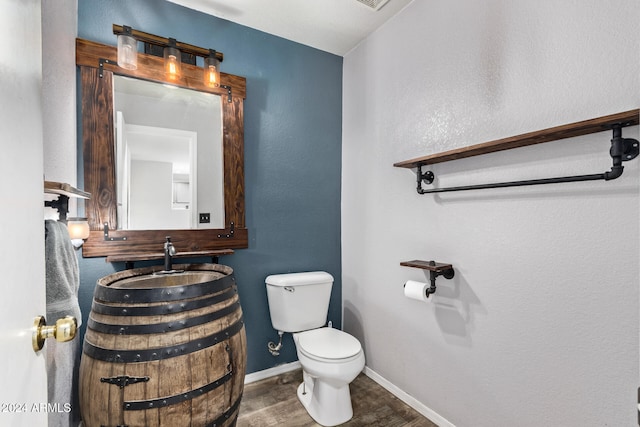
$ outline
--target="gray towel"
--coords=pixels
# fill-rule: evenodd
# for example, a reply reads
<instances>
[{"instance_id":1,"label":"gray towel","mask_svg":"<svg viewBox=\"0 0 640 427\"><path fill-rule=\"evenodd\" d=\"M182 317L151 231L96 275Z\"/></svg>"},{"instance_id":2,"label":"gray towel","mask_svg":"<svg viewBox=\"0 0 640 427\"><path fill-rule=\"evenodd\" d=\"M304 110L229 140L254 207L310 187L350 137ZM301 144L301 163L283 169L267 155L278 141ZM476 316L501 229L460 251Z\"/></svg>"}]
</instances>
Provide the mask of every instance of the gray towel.
<instances>
[{"instance_id":1,"label":"gray towel","mask_svg":"<svg viewBox=\"0 0 640 427\"><path fill-rule=\"evenodd\" d=\"M65 224L51 220L45 220L46 236L45 242L46 270L46 320L48 325L54 324L58 319L68 315L74 316L77 320L79 327L81 322L81 314L77 297L79 285L79 278L78 261ZM49 427L69 427L72 423L73 416L70 412L74 400L73 395L76 378L74 378L76 362L80 346L78 336L72 342L59 343L52 339L47 340L45 347L48 382L48 403L57 404L61 411L49 411L48 420Z\"/></svg>"},{"instance_id":2,"label":"gray towel","mask_svg":"<svg viewBox=\"0 0 640 427\"><path fill-rule=\"evenodd\" d=\"M79 274L77 257L69 236L67 228L64 223L51 220L45 220L46 232L45 248L46 262L46 318L48 324L52 324L58 319L68 315L76 317L79 327L81 322L81 314L77 296L79 285Z\"/></svg>"}]
</instances>

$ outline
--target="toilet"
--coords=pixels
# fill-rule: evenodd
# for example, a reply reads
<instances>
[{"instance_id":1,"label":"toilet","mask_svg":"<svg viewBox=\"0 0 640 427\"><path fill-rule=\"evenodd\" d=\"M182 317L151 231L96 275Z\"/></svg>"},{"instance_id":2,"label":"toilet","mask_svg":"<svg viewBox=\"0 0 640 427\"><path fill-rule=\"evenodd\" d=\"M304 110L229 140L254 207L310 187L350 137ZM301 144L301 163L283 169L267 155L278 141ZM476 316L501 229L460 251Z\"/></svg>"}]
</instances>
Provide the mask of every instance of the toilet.
<instances>
[{"instance_id":1,"label":"toilet","mask_svg":"<svg viewBox=\"0 0 640 427\"><path fill-rule=\"evenodd\" d=\"M271 275L266 278L267 295L272 324L279 333L286 332L292 333L303 372L303 382L298 386L297 393L299 399L311 417L319 424L325 426L333 426L344 423L352 418L353 414L349 385L364 368L365 360L361 344L356 338L340 330L326 326L327 316L333 278L329 273L318 271L312 272Z\"/></svg>"}]
</instances>

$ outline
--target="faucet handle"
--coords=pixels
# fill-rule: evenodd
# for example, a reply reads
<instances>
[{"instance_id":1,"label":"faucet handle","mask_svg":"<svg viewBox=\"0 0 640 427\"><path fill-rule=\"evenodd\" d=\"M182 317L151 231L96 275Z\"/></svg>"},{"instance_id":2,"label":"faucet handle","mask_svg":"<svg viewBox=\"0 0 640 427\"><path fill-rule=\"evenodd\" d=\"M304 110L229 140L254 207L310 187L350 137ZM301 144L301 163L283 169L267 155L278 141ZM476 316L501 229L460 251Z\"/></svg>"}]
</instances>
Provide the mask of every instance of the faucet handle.
<instances>
[{"instance_id":1,"label":"faucet handle","mask_svg":"<svg viewBox=\"0 0 640 427\"><path fill-rule=\"evenodd\" d=\"M170 256L174 256L176 254L176 250L174 245L172 244L170 236L166 236L166 241L164 245L165 251L167 251Z\"/></svg>"}]
</instances>

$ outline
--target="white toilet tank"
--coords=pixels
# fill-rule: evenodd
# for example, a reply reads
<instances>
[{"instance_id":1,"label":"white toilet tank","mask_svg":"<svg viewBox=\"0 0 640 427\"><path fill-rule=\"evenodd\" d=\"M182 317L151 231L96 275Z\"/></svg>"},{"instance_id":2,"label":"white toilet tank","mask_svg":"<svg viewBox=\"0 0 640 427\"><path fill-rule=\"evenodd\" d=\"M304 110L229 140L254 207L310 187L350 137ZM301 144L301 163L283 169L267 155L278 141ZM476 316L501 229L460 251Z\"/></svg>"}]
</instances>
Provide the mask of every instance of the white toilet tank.
<instances>
[{"instance_id":1,"label":"white toilet tank","mask_svg":"<svg viewBox=\"0 0 640 427\"><path fill-rule=\"evenodd\" d=\"M328 273L320 271L311 272L271 275L266 278L267 295L271 319L274 329L284 332L298 332L322 327L326 324L330 295L334 277Z\"/></svg>"}]
</instances>

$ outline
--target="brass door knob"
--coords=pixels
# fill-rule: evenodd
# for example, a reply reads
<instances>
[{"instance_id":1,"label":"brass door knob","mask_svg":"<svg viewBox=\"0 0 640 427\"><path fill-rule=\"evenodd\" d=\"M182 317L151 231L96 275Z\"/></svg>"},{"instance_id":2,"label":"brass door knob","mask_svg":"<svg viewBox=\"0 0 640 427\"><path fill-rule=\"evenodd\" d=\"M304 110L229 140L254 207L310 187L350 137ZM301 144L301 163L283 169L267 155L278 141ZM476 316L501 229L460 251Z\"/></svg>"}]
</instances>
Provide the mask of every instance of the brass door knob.
<instances>
[{"instance_id":1,"label":"brass door knob","mask_svg":"<svg viewBox=\"0 0 640 427\"><path fill-rule=\"evenodd\" d=\"M39 316L34 319L34 324L32 336L32 346L35 352L40 351L43 347L46 338L55 337L56 340L60 342L66 342L71 340L76 336L77 330L77 321L75 317L71 316L66 316L63 318L57 320L55 325L49 326L46 325L46 321L44 316Z\"/></svg>"}]
</instances>

